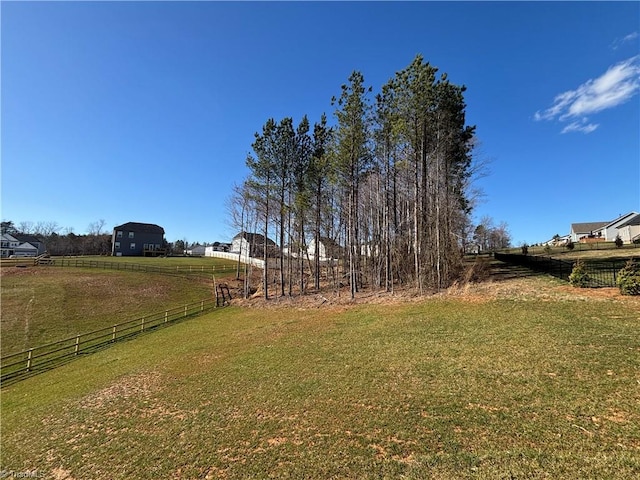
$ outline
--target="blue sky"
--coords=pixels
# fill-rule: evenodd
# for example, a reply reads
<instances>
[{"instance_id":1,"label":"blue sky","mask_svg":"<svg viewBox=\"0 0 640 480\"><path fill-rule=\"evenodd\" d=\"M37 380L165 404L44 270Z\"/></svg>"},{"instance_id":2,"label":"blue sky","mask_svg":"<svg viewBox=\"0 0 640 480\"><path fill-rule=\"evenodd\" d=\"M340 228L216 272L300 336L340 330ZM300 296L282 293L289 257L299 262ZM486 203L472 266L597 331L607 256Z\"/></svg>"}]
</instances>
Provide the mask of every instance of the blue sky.
<instances>
[{"instance_id":1,"label":"blue sky","mask_svg":"<svg viewBox=\"0 0 640 480\"><path fill-rule=\"evenodd\" d=\"M293 117L296 124L305 113L313 124L324 111L334 123L332 100L353 70L360 70L375 92L419 53L455 83L467 85L467 123L477 125L477 160L488 163L488 173L475 184L485 192L474 217L491 216L496 224L506 221L515 245L544 241L555 235L568 233L572 222L605 221L640 207L640 2L587 2L406 2L280 2L1 2L1 128L2 220L54 222L83 234L91 223L104 218L108 230L129 220L163 225L168 240L186 239L190 242L229 241L236 232L228 225L225 203L234 184L241 183L248 173L244 162L254 137L268 118Z\"/></svg>"}]
</instances>

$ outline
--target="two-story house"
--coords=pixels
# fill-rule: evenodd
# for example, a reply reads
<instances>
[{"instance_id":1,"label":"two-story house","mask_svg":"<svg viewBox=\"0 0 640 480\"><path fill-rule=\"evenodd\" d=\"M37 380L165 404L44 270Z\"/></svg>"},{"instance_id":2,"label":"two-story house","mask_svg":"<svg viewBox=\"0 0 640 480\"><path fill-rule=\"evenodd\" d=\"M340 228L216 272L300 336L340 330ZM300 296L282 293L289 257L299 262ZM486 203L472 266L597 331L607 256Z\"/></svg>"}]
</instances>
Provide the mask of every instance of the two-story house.
<instances>
[{"instance_id":1,"label":"two-story house","mask_svg":"<svg viewBox=\"0 0 640 480\"><path fill-rule=\"evenodd\" d=\"M164 229L158 225L145 223L130 222L114 227L112 235L112 256L157 256L166 254L164 234Z\"/></svg>"},{"instance_id":2,"label":"two-story house","mask_svg":"<svg viewBox=\"0 0 640 480\"><path fill-rule=\"evenodd\" d=\"M6 233L1 235L0 244L0 257L4 258L13 257L34 257L45 253L46 249L43 242L38 238L32 235L14 234L8 234Z\"/></svg>"},{"instance_id":3,"label":"two-story house","mask_svg":"<svg viewBox=\"0 0 640 480\"><path fill-rule=\"evenodd\" d=\"M265 237L258 233L251 233L243 231L236 235L232 240L230 251L232 253L239 253L243 257L249 257L260 258L264 256ZM269 257L277 254L278 250L277 246L273 240L266 238L267 253Z\"/></svg>"}]
</instances>

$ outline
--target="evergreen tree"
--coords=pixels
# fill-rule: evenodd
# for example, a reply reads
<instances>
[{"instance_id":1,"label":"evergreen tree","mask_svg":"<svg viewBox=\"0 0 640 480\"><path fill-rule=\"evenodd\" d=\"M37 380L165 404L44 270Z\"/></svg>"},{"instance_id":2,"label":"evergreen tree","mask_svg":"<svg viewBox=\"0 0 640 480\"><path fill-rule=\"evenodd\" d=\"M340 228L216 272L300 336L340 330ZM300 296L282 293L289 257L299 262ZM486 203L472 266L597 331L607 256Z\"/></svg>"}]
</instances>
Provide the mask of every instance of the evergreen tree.
<instances>
[{"instance_id":1,"label":"evergreen tree","mask_svg":"<svg viewBox=\"0 0 640 480\"><path fill-rule=\"evenodd\" d=\"M352 299L354 297L360 283L360 267L361 245L359 231L359 189L363 178L367 171L371 161L370 140L370 105L366 95L367 89L364 85L364 77L360 72L354 71L349 78L349 84L341 85L342 92L340 98L334 101L338 106L335 113L338 123L336 130L335 144L336 165L339 181L346 194L346 205L342 205L342 214L346 219L346 236L348 252L349 278Z\"/></svg>"}]
</instances>

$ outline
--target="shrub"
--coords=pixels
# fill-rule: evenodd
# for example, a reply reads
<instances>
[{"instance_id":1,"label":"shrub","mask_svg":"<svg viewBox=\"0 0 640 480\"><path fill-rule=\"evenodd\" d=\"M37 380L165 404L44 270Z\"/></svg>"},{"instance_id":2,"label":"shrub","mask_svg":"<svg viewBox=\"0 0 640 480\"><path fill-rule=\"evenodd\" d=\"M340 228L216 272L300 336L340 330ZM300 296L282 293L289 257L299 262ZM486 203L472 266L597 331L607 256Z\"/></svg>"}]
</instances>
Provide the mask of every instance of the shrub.
<instances>
[{"instance_id":1,"label":"shrub","mask_svg":"<svg viewBox=\"0 0 640 480\"><path fill-rule=\"evenodd\" d=\"M547 244L544 248L544 252L548 255L550 255L552 251L552 250L551 246Z\"/></svg>"},{"instance_id":2,"label":"shrub","mask_svg":"<svg viewBox=\"0 0 640 480\"><path fill-rule=\"evenodd\" d=\"M570 239L566 244L565 246L568 250L572 251L575 247L575 246L574 242Z\"/></svg>"},{"instance_id":3,"label":"shrub","mask_svg":"<svg viewBox=\"0 0 640 480\"><path fill-rule=\"evenodd\" d=\"M619 272L617 278L617 284L620 290L620 293L624 295L640 295L640 265L632 260L629 260L625 266Z\"/></svg>"},{"instance_id":4,"label":"shrub","mask_svg":"<svg viewBox=\"0 0 640 480\"><path fill-rule=\"evenodd\" d=\"M575 264L569 277L569 282L572 286L581 288L585 288L589 286L590 282L590 277L587 272L585 264L582 260L577 260Z\"/></svg>"},{"instance_id":5,"label":"shrub","mask_svg":"<svg viewBox=\"0 0 640 480\"><path fill-rule=\"evenodd\" d=\"M617 235L614 241L615 244L617 248L621 248L623 245L623 241L619 235Z\"/></svg>"},{"instance_id":6,"label":"shrub","mask_svg":"<svg viewBox=\"0 0 640 480\"><path fill-rule=\"evenodd\" d=\"M523 255L527 255L528 253L528 248L529 248L527 244L526 243L521 246L521 250Z\"/></svg>"}]
</instances>

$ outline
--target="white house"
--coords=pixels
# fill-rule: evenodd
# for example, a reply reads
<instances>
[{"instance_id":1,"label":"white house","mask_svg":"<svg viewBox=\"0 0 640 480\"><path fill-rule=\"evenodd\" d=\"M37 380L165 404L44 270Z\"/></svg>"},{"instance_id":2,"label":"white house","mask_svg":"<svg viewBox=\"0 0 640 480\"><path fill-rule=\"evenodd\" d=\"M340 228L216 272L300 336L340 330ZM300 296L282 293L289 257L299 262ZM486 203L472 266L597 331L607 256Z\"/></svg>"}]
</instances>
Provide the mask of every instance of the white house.
<instances>
[{"instance_id":1,"label":"white house","mask_svg":"<svg viewBox=\"0 0 640 480\"><path fill-rule=\"evenodd\" d=\"M264 252L265 238L263 235L256 233L241 232L233 238L230 250L228 251L231 253L241 254L241 257L255 257L259 258L263 256ZM277 246L274 241L267 237L266 241L268 252L269 254L277 252Z\"/></svg>"},{"instance_id":2,"label":"white house","mask_svg":"<svg viewBox=\"0 0 640 480\"><path fill-rule=\"evenodd\" d=\"M186 250L186 254L190 256L201 256L205 255L205 250L206 252L205 246L203 246L198 244L192 246Z\"/></svg>"},{"instance_id":3,"label":"white house","mask_svg":"<svg viewBox=\"0 0 640 480\"><path fill-rule=\"evenodd\" d=\"M331 239L326 237L320 237L318 244L319 259L322 261L334 260L340 257L340 251L341 247L337 243ZM310 260L315 258L316 245L315 238L308 243L307 250Z\"/></svg>"},{"instance_id":4,"label":"white house","mask_svg":"<svg viewBox=\"0 0 640 480\"><path fill-rule=\"evenodd\" d=\"M13 236L9 234L1 234L1 257L6 258L14 254L15 249L20 245L20 241Z\"/></svg>"},{"instance_id":5,"label":"white house","mask_svg":"<svg viewBox=\"0 0 640 480\"><path fill-rule=\"evenodd\" d=\"M44 252L44 246L40 240L32 236L17 235L5 234L7 233L1 235L0 246L0 255L3 259L11 256L24 257L34 257Z\"/></svg>"},{"instance_id":6,"label":"white house","mask_svg":"<svg viewBox=\"0 0 640 480\"><path fill-rule=\"evenodd\" d=\"M572 242L579 242L583 238L592 238L603 237L602 228L610 222L603 221L601 222L597 222L575 223L571 224L571 230L570 235ZM604 241L604 238L601 239Z\"/></svg>"},{"instance_id":7,"label":"white house","mask_svg":"<svg viewBox=\"0 0 640 480\"><path fill-rule=\"evenodd\" d=\"M636 215L630 218L626 221L617 227L618 234L624 243L632 243L640 241L640 214L636 214Z\"/></svg>"},{"instance_id":8,"label":"white house","mask_svg":"<svg viewBox=\"0 0 640 480\"><path fill-rule=\"evenodd\" d=\"M620 234L620 227L623 225L627 225L628 222L634 222L640 215L639 213L635 212L630 212L625 214L610 222L602 228L603 235L606 241L615 241L616 237ZM624 243L629 243L632 241L630 240ZM622 238L622 235L619 236Z\"/></svg>"},{"instance_id":9,"label":"white house","mask_svg":"<svg viewBox=\"0 0 640 480\"><path fill-rule=\"evenodd\" d=\"M571 224L571 230L570 237L573 242L586 241L601 241L614 242L618 234L624 243L631 243L636 239L640 233L638 224L640 217L640 213L632 211L611 221L599 222L575 223Z\"/></svg>"},{"instance_id":10,"label":"white house","mask_svg":"<svg viewBox=\"0 0 640 480\"><path fill-rule=\"evenodd\" d=\"M211 250L214 251L223 252L227 252L231 249L231 244L227 243L217 242L216 240L211 246Z\"/></svg>"},{"instance_id":11,"label":"white house","mask_svg":"<svg viewBox=\"0 0 640 480\"><path fill-rule=\"evenodd\" d=\"M563 246L567 244L571 238L570 234L562 236L555 236L551 239L547 241L542 243L543 246Z\"/></svg>"},{"instance_id":12,"label":"white house","mask_svg":"<svg viewBox=\"0 0 640 480\"><path fill-rule=\"evenodd\" d=\"M36 257L38 253L38 248L30 243L24 242L14 249L14 255L20 257Z\"/></svg>"}]
</instances>

